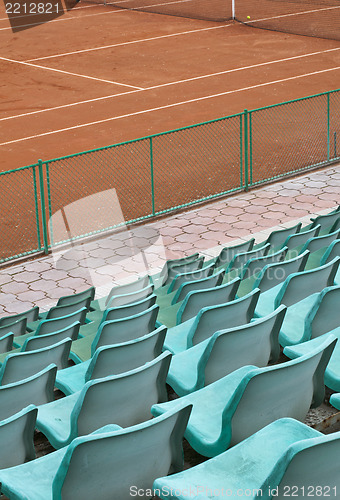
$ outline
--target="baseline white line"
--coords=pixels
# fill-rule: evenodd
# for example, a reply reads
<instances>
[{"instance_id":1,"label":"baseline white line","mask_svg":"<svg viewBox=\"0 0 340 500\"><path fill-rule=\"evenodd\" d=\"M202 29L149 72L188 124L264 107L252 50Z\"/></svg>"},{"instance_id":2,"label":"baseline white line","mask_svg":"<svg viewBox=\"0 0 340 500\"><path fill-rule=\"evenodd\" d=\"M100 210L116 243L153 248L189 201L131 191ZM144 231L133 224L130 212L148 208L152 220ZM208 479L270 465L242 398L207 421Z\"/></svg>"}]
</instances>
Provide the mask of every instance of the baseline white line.
<instances>
[{"instance_id":1,"label":"baseline white line","mask_svg":"<svg viewBox=\"0 0 340 500\"><path fill-rule=\"evenodd\" d=\"M69 76L73 76L102 82L132 88L139 90L143 90L143 88L135 86L107 80L89 76L75 73L62 70L43 66L30 63L21 61L14 60L0 56L0 60L3 60L9 62L27 66L35 68L42 69L54 72L65 74Z\"/></svg>"},{"instance_id":2,"label":"baseline white line","mask_svg":"<svg viewBox=\"0 0 340 500\"><path fill-rule=\"evenodd\" d=\"M226 24L222 25L198 29L170 34L157 36L148 38L131 41L124 42L103 46L93 48L85 49L64 53L58 54L42 57L26 60L26 62L30 62L35 61L72 55L111 48L116 47L123 46L151 41L190 34L223 28L233 26L233 24Z\"/></svg>"},{"instance_id":3,"label":"baseline white line","mask_svg":"<svg viewBox=\"0 0 340 500\"><path fill-rule=\"evenodd\" d=\"M270 65L289 61L313 56L323 54L340 50L340 46L336 48L328 49L321 51L304 54L276 60L256 64L209 74L190 78L153 86L145 88L141 90L134 90L106 96L85 100L44 109L2 118L0 118L0 122L7 120L24 117L28 116L75 106L113 98L151 90L156 90L159 88L170 86L197 80L245 70L252 69L262 66Z\"/></svg>"},{"instance_id":4,"label":"baseline white line","mask_svg":"<svg viewBox=\"0 0 340 500\"><path fill-rule=\"evenodd\" d=\"M330 7L322 8L308 11L304 11L286 14L281 14L283 15L269 17L267 18L257 19L253 21L244 21L244 24L250 25L251 24L259 22L266 21L273 19L277 19L299 15L309 14L318 12L322 11L326 11L340 8L340 6L334 6Z\"/></svg>"},{"instance_id":5,"label":"baseline white line","mask_svg":"<svg viewBox=\"0 0 340 500\"><path fill-rule=\"evenodd\" d=\"M255 85L233 90L210 95L175 103L139 111L109 118L64 128L48 132L38 134L0 143L1 146L7 145L24 141L41 137L52 135L73 130L87 127L124 118L141 115L155 111L176 107L192 103L210 99L257 88L262 87L297 79L303 78L317 74L324 73L331 71L340 70L340 66L334 68L313 72L278 80Z\"/></svg>"}]
</instances>

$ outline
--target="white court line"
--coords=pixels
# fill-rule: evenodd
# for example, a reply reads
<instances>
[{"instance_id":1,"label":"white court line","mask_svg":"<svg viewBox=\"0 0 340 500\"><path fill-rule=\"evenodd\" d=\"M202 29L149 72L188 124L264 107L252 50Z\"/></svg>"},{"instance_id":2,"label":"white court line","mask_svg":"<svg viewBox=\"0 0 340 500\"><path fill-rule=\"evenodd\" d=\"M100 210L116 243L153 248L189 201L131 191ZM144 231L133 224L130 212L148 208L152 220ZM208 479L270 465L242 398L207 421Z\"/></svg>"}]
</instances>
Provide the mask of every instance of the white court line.
<instances>
[{"instance_id":1,"label":"white court line","mask_svg":"<svg viewBox=\"0 0 340 500\"><path fill-rule=\"evenodd\" d=\"M145 90L141 87L133 86L134 85L129 85L113 81L98 78L85 75L79 74L58 69L48 67L34 64L26 62L14 60L8 58L0 57L0 59L12 63L14 63L31 67L40 69L44 69L49 71L56 72L72 76L103 82L131 88L139 90Z\"/></svg>"},{"instance_id":2,"label":"white court line","mask_svg":"<svg viewBox=\"0 0 340 500\"><path fill-rule=\"evenodd\" d=\"M227 70L210 74L199 76L158 85L147 87L141 90L136 90L90 99L69 104L62 105L35 111L14 115L8 117L0 118L0 122L3 121L51 111L99 101L141 92L152 90L156 90L159 88L170 86L197 80L245 70L252 69L262 66L270 65L289 61L313 56L323 54L340 50L340 47L299 55L281 59L256 64Z\"/></svg>"},{"instance_id":3,"label":"white court line","mask_svg":"<svg viewBox=\"0 0 340 500\"><path fill-rule=\"evenodd\" d=\"M26 60L26 62L31 62L35 61L61 57L71 55L106 49L121 46L125 46L133 44L140 43L173 37L196 33L201 32L229 27L233 26L233 24L226 24L222 25L198 29L170 34L157 36L153 37L124 42L93 48L86 49L82 49L75 51L42 57Z\"/></svg>"},{"instance_id":4,"label":"white court line","mask_svg":"<svg viewBox=\"0 0 340 500\"><path fill-rule=\"evenodd\" d=\"M231 94L271 85L315 75L332 71L340 70L340 66L337 67L296 76L255 85L233 90L210 95L175 103L126 114L109 118L86 123L52 131L38 134L0 143L0 146L2 146L37 138L56 134L82 128L100 124L103 123L118 120L124 118L141 115L152 112L184 105L192 103L206 100Z\"/></svg>"},{"instance_id":5,"label":"white court line","mask_svg":"<svg viewBox=\"0 0 340 500\"><path fill-rule=\"evenodd\" d=\"M313 13L335 9L339 9L340 7L340 6L334 6L330 7L327 7L308 11L304 11L292 13L269 17L267 18L257 19L253 21L249 20L243 22L248 25L253 23L266 21L274 19L279 19L285 17L308 14Z\"/></svg>"}]
</instances>

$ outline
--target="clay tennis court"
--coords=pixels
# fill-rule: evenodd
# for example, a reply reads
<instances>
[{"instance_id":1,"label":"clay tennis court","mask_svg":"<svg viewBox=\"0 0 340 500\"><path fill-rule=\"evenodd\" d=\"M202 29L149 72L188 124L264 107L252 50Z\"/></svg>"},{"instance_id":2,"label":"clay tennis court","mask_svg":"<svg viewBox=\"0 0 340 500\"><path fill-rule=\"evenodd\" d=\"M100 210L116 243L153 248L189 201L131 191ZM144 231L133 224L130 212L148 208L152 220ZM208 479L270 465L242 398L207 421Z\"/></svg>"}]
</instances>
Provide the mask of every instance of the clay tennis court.
<instances>
[{"instance_id":1,"label":"clay tennis court","mask_svg":"<svg viewBox=\"0 0 340 500\"><path fill-rule=\"evenodd\" d=\"M11 29L3 5L0 16L0 42L1 92L2 98L0 143L1 169L6 170L36 163L39 158L45 160L177 128L255 108L338 88L340 79L340 45L338 41L289 34L259 29L232 22L215 22L120 9L116 7L80 2L76 7L53 21L14 33ZM248 8L252 20L265 15L252 6ZM31 17L23 15L22 24L29 25ZM297 22L303 21L296 12Z\"/></svg>"},{"instance_id":2,"label":"clay tennis court","mask_svg":"<svg viewBox=\"0 0 340 500\"><path fill-rule=\"evenodd\" d=\"M38 159L49 160L239 113L245 109L249 110L340 88L339 6L331 0L310 4L306 11L305 3L290 3L290 13L283 15L281 0L266 0L254 3L243 0L235 3L247 25L238 22L197 19L133 10L81 1L64 15L44 24L34 24L34 16L22 15L19 19L19 30L13 32L3 4L0 16L0 61L1 75L0 146L1 172L37 163ZM231 126L209 127L201 135L193 133L174 134L162 143L162 135L156 146L153 207L151 202L149 147L147 141L114 149L115 158L91 155L53 163L49 173L50 216L72 202L110 188L116 189L124 217L128 221L180 205L186 201L196 200L240 186L240 155L236 145L239 140L239 121L237 117ZM1 253L4 258L38 248L37 217L41 220L40 195L33 193L32 171L27 170L1 177L2 199L0 220L3 239ZM260 162L273 133L279 150L289 143L292 157L303 147L310 165L318 162L318 147L301 140L301 130L315 120L314 107L305 108L303 114L298 111L284 126L274 131L271 126L257 137ZM197 16L213 16L215 6L228 18L230 5L219 0L171 0L160 4L173 13L173 9L188 8L192 2L198 7ZM79 216L78 235L96 231L102 223ZM298 35L265 29L269 23L275 29L322 34L327 38ZM280 175L290 169L277 157L273 175ZM331 128L340 134L337 115L331 118ZM209 151L224 153L220 158L209 161ZM263 171L254 171L254 181L263 176ZM318 136L318 124L314 124L314 135ZM228 163L223 158L227 149L229 157Z\"/></svg>"}]
</instances>

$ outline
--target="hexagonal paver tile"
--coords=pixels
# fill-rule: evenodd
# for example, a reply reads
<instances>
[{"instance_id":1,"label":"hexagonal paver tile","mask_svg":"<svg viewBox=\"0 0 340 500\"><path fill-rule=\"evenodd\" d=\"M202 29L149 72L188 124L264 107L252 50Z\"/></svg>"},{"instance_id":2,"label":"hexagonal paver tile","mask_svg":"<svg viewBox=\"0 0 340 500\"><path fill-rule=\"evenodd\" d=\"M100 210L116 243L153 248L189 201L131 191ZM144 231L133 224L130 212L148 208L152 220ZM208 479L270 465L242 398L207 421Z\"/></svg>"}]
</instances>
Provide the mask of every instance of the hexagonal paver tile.
<instances>
[{"instance_id":1,"label":"hexagonal paver tile","mask_svg":"<svg viewBox=\"0 0 340 500\"><path fill-rule=\"evenodd\" d=\"M13 280L20 282L28 283L39 280L40 278L39 274L36 272L32 272L24 271L17 274L13 275ZM52 271L47 271L50 272Z\"/></svg>"}]
</instances>

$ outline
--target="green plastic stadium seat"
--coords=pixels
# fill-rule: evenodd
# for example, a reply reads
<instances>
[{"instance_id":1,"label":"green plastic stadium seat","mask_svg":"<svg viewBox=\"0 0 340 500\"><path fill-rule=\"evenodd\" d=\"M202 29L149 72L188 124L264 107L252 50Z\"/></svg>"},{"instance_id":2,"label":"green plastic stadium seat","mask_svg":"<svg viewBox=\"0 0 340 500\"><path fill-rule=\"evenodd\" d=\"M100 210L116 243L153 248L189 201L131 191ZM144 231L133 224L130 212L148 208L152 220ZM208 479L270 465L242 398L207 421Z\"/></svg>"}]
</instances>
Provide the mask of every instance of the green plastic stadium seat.
<instances>
[{"instance_id":1,"label":"green plastic stadium seat","mask_svg":"<svg viewBox=\"0 0 340 500\"><path fill-rule=\"evenodd\" d=\"M180 276L178 279L178 283L185 282L185 277L188 273L192 273L198 270L197 279L206 277L212 273L213 269L213 265L207 266L203 269L204 260L205 256L203 256L189 263L173 266L169 270L166 278L161 286L155 288L155 292L158 297L168 294L169 288L171 293L172 284L173 280ZM204 274L200 275L199 271L200 271ZM190 281L191 276L187 278ZM195 279L195 274L192 278Z\"/></svg>"},{"instance_id":2,"label":"green plastic stadium seat","mask_svg":"<svg viewBox=\"0 0 340 500\"><path fill-rule=\"evenodd\" d=\"M25 343L26 339L30 338L34 336L38 336L56 332L68 327L72 325L76 322L78 322L82 325L84 324L87 312L87 308L83 307L81 309L73 313L66 316L48 320L42 320L39 324L35 332L19 336L14 338L14 343L17 347L21 347Z\"/></svg>"},{"instance_id":3,"label":"green plastic stadium seat","mask_svg":"<svg viewBox=\"0 0 340 500\"><path fill-rule=\"evenodd\" d=\"M194 467L173 475L156 479L153 486L153 491L158 493L159 497L164 500L168 499L187 500L187 492L197 493L197 498L214 500L222 498L222 491L227 497L238 498L243 495L254 500L259 497L265 500L284 499L295 494L299 498L303 498L307 494L324 497L336 498L340 483L338 471L338 458L340 450L340 432L325 435L294 419L284 418L277 420L254 434L231 449ZM170 496L171 491L175 494Z\"/></svg>"},{"instance_id":4,"label":"green plastic stadium seat","mask_svg":"<svg viewBox=\"0 0 340 500\"><path fill-rule=\"evenodd\" d=\"M36 421L37 409L34 405L30 405L19 412L10 417L5 419L0 422L0 440L1 444L0 455L0 469L11 467L27 462L35 458L34 437L34 432Z\"/></svg>"},{"instance_id":5,"label":"green plastic stadium seat","mask_svg":"<svg viewBox=\"0 0 340 500\"><path fill-rule=\"evenodd\" d=\"M239 283L239 278L235 278L233 281L211 288L200 290L194 290L189 292L183 301L164 309L161 309L158 315L158 321L164 324L168 327L173 327L196 316L203 307L211 306L225 303L234 300Z\"/></svg>"},{"instance_id":6,"label":"green plastic stadium seat","mask_svg":"<svg viewBox=\"0 0 340 500\"><path fill-rule=\"evenodd\" d=\"M157 298L157 302L161 307L165 307L171 304L173 298L175 294L178 290L183 284L202 280L211 276L214 270L214 264L210 264L210 265L194 271L177 274L167 286L164 286L156 290Z\"/></svg>"},{"instance_id":7,"label":"green plastic stadium seat","mask_svg":"<svg viewBox=\"0 0 340 500\"><path fill-rule=\"evenodd\" d=\"M285 257L287 250L285 246L284 248L275 253L261 257L250 259L243 267L241 272L239 276L241 280L237 293L237 297L242 297L248 293L254 288L254 284L259 274L265 266L276 263L282 262Z\"/></svg>"},{"instance_id":8,"label":"green plastic stadium seat","mask_svg":"<svg viewBox=\"0 0 340 500\"><path fill-rule=\"evenodd\" d=\"M39 316L39 308L40 307L36 306L34 307L21 313L15 314L16 315L5 316L1 318L0 319L0 327L4 326L22 319L22 318L26 318L27 322L32 322L37 320Z\"/></svg>"},{"instance_id":9,"label":"green plastic stadium seat","mask_svg":"<svg viewBox=\"0 0 340 500\"><path fill-rule=\"evenodd\" d=\"M269 361L277 361L280 353L278 338L279 333L286 309L282 304L275 312L264 318L236 327L216 332L212 337L172 357L168 375L167 382L179 396L186 395L214 382L243 366L251 364L260 367L266 366Z\"/></svg>"},{"instance_id":10,"label":"green plastic stadium seat","mask_svg":"<svg viewBox=\"0 0 340 500\"><path fill-rule=\"evenodd\" d=\"M332 394L330 398L330 404L336 408L336 409L340 410L340 394L338 393L334 393L336 394Z\"/></svg>"},{"instance_id":11,"label":"green plastic stadium seat","mask_svg":"<svg viewBox=\"0 0 340 500\"><path fill-rule=\"evenodd\" d=\"M81 391L75 393L47 404L38 406L37 427L47 438L53 447L57 449L67 445L76 437L88 434L105 425L114 424L124 427L128 427L152 418L150 410L153 403L167 401L166 378L171 358L171 354L167 352L148 363L131 371L90 381L85 384Z\"/></svg>"},{"instance_id":12,"label":"green plastic stadium seat","mask_svg":"<svg viewBox=\"0 0 340 500\"><path fill-rule=\"evenodd\" d=\"M173 299L172 297L171 305L177 304L185 299L187 295L190 291L199 290L205 290L216 287L222 284L222 281L224 277L225 270L221 270L208 277L203 279L190 282L183 283L173 294Z\"/></svg>"},{"instance_id":13,"label":"green plastic stadium seat","mask_svg":"<svg viewBox=\"0 0 340 500\"><path fill-rule=\"evenodd\" d=\"M322 258L321 259L320 264L323 265L331 261L336 257L339 256L340 258L340 240L337 240L332 243L331 244L325 252ZM340 271L339 268L335 278L335 284L340 285Z\"/></svg>"},{"instance_id":14,"label":"green plastic stadium seat","mask_svg":"<svg viewBox=\"0 0 340 500\"><path fill-rule=\"evenodd\" d=\"M13 333L8 333L0 337L0 353L6 353L12 349L14 336Z\"/></svg>"},{"instance_id":15,"label":"green plastic stadium seat","mask_svg":"<svg viewBox=\"0 0 340 500\"><path fill-rule=\"evenodd\" d=\"M286 256L286 259L289 260L297 256L301 252L303 247L308 240L319 235L320 227L319 225L312 228L307 231L303 232L299 232L299 233L288 236L286 240L282 246L288 248Z\"/></svg>"},{"instance_id":16,"label":"green plastic stadium seat","mask_svg":"<svg viewBox=\"0 0 340 500\"><path fill-rule=\"evenodd\" d=\"M303 247L300 253L301 253L307 249L310 253L306 266L306 270L315 268L321 266L321 260L325 252L328 248L330 244L339 239L340 235L340 229L331 233L325 235L312 238L307 241Z\"/></svg>"},{"instance_id":17,"label":"green plastic stadium seat","mask_svg":"<svg viewBox=\"0 0 340 500\"><path fill-rule=\"evenodd\" d=\"M107 426L88 436L76 438L69 446L22 465L0 470L1 491L10 498L37 500L83 500L87 498L111 500L114 494L115 500L128 499L134 491L134 484L147 492L151 490L153 482L157 477L181 471L183 467L183 455L182 440L191 407L186 407L180 410L120 431L118 426ZM138 498L150 498L144 495Z\"/></svg>"},{"instance_id":18,"label":"green plastic stadium seat","mask_svg":"<svg viewBox=\"0 0 340 500\"><path fill-rule=\"evenodd\" d=\"M299 302L292 309L288 307L288 320L285 319L284 326L280 334L280 344L284 347L298 344L320 336L333 330L340 326L340 312L339 308L340 300L340 286L325 287L321 292L312 296L310 300Z\"/></svg>"},{"instance_id":19,"label":"green plastic stadium seat","mask_svg":"<svg viewBox=\"0 0 340 500\"><path fill-rule=\"evenodd\" d=\"M18 336L26 334L27 320L28 319L24 317L22 318L7 324L0 326L0 336L2 337L7 334L10 333L14 335L14 336Z\"/></svg>"},{"instance_id":20,"label":"green plastic stadium seat","mask_svg":"<svg viewBox=\"0 0 340 500\"><path fill-rule=\"evenodd\" d=\"M160 272L154 274L150 276L150 282L156 285L157 287L162 285L162 283L166 278L168 276L168 272L171 267L183 264L189 263L200 258L199 254L197 252L191 255L173 259L168 259L164 264Z\"/></svg>"},{"instance_id":21,"label":"green plastic stadium seat","mask_svg":"<svg viewBox=\"0 0 340 500\"><path fill-rule=\"evenodd\" d=\"M278 230L272 231L266 240L259 244L255 245L254 249L258 248L269 243L272 248L282 248L288 236L298 233L301 229L302 223L299 223L291 227Z\"/></svg>"},{"instance_id":22,"label":"green plastic stadium seat","mask_svg":"<svg viewBox=\"0 0 340 500\"><path fill-rule=\"evenodd\" d=\"M186 431L185 436L189 443L196 451L204 456L211 457L223 452L230 446L234 446L260 429L279 418L290 417L303 421L311 405L316 408L323 402L325 391L323 380L325 368L337 341L334 336L330 335L321 345L311 353L295 360L272 366L261 368L249 365L241 368L221 379L197 391L166 403L154 405L151 411L154 416L173 410L184 404L192 404L193 408Z\"/></svg>"},{"instance_id":23,"label":"green plastic stadium seat","mask_svg":"<svg viewBox=\"0 0 340 500\"><path fill-rule=\"evenodd\" d=\"M309 297L313 300L312 295L320 292L326 287L333 285L335 276L337 272L340 261L339 256L329 263L314 269L291 274L283 283L279 284L265 292L261 293L255 312L256 316L264 316L270 313L282 303L288 307L301 301Z\"/></svg>"},{"instance_id":24,"label":"green plastic stadium seat","mask_svg":"<svg viewBox=\"0 0 340 500\"><path fill-rule=\"evenodd\" d=\"M264 267L257 276L255 281L252 288L259 288L263 292L268 290L279 284L284 282L287 277L291 274L300 272L304 270L309 255L309 250L303 253L292 259L277 263L269 264Z\"/></svg>"},{"instance_id":25,"label":"green plastic stadium seat","mask_svg":"<svg viewBox=\"0 0 340 500\"><path fill-rule=\"evenodd\" d=\"M241 325L249 322L253 316L260 291L256 289L246 296L240 299L234 300L221 305L210 306L202 308L196 316L172 328L168 329L164 344L164 348L175 354L183 351L211 337L216 331Z\"/></svg>"},{"instance_id":26,"label":"green plastic stadium seat","mask_svg":"<svg viewBox=\"0 0 340 500\"><path fill-rule=\"evenodd\" d=\"M159 356L162 352L166 331L166 327L162 327L142 337L118 344L100 347L96 350L92 358L88 360L62 370L58 370L56 378L56 387L61 390L64 394L68 395L78 391L90 380L118 374L129 371L143 365Z\"/></svg>"},{"instance_id":27,"label":"green plastic stadium seat","mask_svg":"<svg viewBox=\"0 0 340 500\"><path fill-rule=\"evenodd\" d=\"M149 284L145 287L139 290L131 292L118 295L114 295L109 299L107 303L106 308L118 307L134 303L140 301L145 298L150 296L150 295L154 294L154 286Z\"/></svg>"},{"instance_id":28,"label":"green plastic stadium seat","mask_svg":"<svg viewBox=\"0 0 340 500\"><path fill-rule=\"evenodd\" d=\"M111 345L129 341L141 337L150 333L156 329L156 322L159 309L156 304L150 308L140 313L123 318L102 323L95 335L89 335L72 343L70 358L76 363L88 360L92 357L97 348L106 345Z\"/></svg>"},{"instance_id":29,"label":"green plastic stadium seat","mask_svg":"<svg viewBox=\"0 0 340 500\"><path fill-rule=\"evenodd\" d=\"M269 243L257 249L246 252L240 253L235 255L231 260L229 264L226 268L226 272L225 276L224 281L229 281L242 274L242 270L249 260L254 259L258 259L258 258L266 256L270 248Z\"/></svg>"},{"instance_id":30,"label":"green plastic stadium seat","mask_svg":"<svg viewBox=\"0 0 340 500\"><path fill-rule=\"evenodd\" d=\"M320 236L334 231L339 228L340 220L340 215L337 210L327 214L318 216L314 219L312 219L312 223L308 226L302 228L302 232L309 228L313 228L320 224Z\"/></svg>"},{"instance_id":31,"label":"green plastic stadium seat","mask_svg":"<svg viewBox=\"0 0 340 500\"><path fill-rule=\"evenodd\" d=\"M38 327L41 320L54 319L64 317L77 312L84 307L85 307L88 312L89 310L91 299L90 297L80 299L76 302L68 304L59 305L52 307L49 311L45 313L40 315L42 317L38 320L27 324L27 332L34 332Z\"/></svg>"},{"instance_id":32,"label":"green plastic stadium seat","mask_svg":"<svg viewBox=\"0 0 340 500\"><path fill-rule=\"evenodd\" d=\"M54 385L57 368L53 365L49 365L48 367L34 375L21 381L6 385L0 387L0 421L9 417L20 411L24 408L31 404L37 405L42 405L50 402L54 400Z\"/></svg>"},{"instance_id":33,"label":"green plastic stadium seat","mask_svg":"<svg viewBox=\"0 0 340 500\"><path fill-rule=\"evenodd\" d=\"M57 369L62 369L68 367L68 359L71 346L71 339L65 339L54 345L33 351L23 352L8 354L0 369L0 385L5 385L14 383L27 378L39 372L51 364L57 366Z\"/></svg>"},{"instance_id":34,"label":"green plastic stadium seat","mask_svg":"<svg viewBox=\"0 0 340 500\"><path fill-rule=\"evenodd\" d=\"M255 240L254 238L253 238L245 242L232 246L223 247L220 252L218 256L205 263L207 264L214 263L216 269L222 268L224 269L228 266L230 262L237 254L251 251L253 249Z\"/></svg>"}]
</instances>

